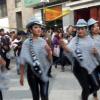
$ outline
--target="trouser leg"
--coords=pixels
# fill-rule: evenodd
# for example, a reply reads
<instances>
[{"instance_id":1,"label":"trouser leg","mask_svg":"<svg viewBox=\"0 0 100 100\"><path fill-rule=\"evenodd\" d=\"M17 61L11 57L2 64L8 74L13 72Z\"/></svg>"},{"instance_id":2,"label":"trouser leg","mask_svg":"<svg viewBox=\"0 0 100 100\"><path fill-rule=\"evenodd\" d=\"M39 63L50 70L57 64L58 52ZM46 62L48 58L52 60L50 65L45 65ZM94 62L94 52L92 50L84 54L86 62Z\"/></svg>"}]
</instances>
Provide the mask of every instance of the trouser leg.
<instances>
[{"instance_id":1,"label":"trouser leg","mask_svg":"<svg viewBox=\"0 0 100 100\"><path fill-rule=\"evenodd\" d=\"M45 82L44 84L44 82L40 82L40 90L41 96L41 100L49 100L48 96L48 92L49 82Z\"/></svg>"},{"instance_id":2,"label":"trouser leg","mask_svg":"<svg viewBox=\"0 0 100 100\"><path fill-rule=\"evenodd\" d=\"M11 69L9 67L10 63L10 59L5 58L6 64L6 69L10 70L8 69Z\"/></svg>"},{"instance_id":3,"label":"trouser leg","mask_svg":"<svg viewBox=\"0 0 100 100\"><path fill-rule=\"evenodd\" d=\"M31 90L32 94L33 100L39 100L39 89L38 82L36 78L31 76L27 76L29 86Z\"/></svg>"},{"instance_id":4,"label":"trouser leg","mask_svg":"<svg viewBox=\"0 0 100 100\"><path fill-rule=\"evenodd\" d=\"M82 95L82 100L88 100L88 97L90 93L89 85L88 80L88 73L84 68L80 67L80 66L77 61L77 63L76 63L75 61L75 67L74 65L73 72L74 74L78 80L82 88L82 92L81 97Z\"/></svg>"},{"instance_id":5,"label":"trouser leg","mask_svg":"<svg viewBox=\"0 0 100 100\"><path fill-rule=\"evenodd\" d=\"M48 72L48 76L51 77L52 77L51 73L52 69L52 65L51 65Z\"/></svg>"},{"instance_id":6,"label":"trouser leg","mask_svg":"<svg viewBox=\"0 0 100 100\"><path fill-rule=\"evenodd\" d=\"M3 97L1 89L0 92L0 100L3 100Z\"/></svg>"}]
</instances>

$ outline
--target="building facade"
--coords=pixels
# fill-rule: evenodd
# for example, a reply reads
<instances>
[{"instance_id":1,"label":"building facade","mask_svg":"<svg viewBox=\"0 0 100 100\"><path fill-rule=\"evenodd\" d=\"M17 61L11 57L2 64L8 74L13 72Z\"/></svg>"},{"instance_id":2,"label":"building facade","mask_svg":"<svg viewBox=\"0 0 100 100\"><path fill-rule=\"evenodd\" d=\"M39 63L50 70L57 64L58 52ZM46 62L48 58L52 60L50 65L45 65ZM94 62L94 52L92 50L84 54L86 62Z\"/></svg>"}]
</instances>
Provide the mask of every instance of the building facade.
<instances>
[{"instance_id":1,"label":"building facade","mask_svg":"<svg viewBox=\"0 0 100 100\"><path fill-rule=\"evenodd\" d=\"M33 16L33 8L26 8L24 5L24 4L23 0L6 0L7 5L7 9L9 22L9 27L11 28L15 28L16 29L17 27L18 30L25 29L25 26L29 17Z\"/></svg>"},{"instance_id":2,"label":"building facade","mask_svg":"<svg viewBox=\"0 0 100 100\"><path fill-rule=\"evenodd\" d=\"M39 20L44 22L44 20L47 25L51 25L53 28L53 25L56 26L56 24L60 25L61 28L62 26L64 30L68 25L74 25L79 18L83 18L87 20L91 17L92 17L100 21L100 1L98 0L49 0L49 3L48 0L0 0L0 27L5 27L11 30L14 29L20 30L24 29L25 31L25 27L28 20L31 16L36 16ZM54 9L58 7L59 8L60 6L60 10L64 11L63 10L69 9L72 11L68 14L64 14L66 15L59 17L56 19L52 21L46 21L45 16L46 18L44 11L45 7L53 10ZM54 12L49 16L50 17L52 15L54 15ZM42 1L46 1L45 3Z\"/></svg>"},{"instance_id":3,"label":"building facade","mask_svg":"<svg viewBox=\"0 0 100 100\"><path fill-rule=\"evenodd\" d=\"M29 17L33 16L34 13L33 8L26 8L24 5L24 4L23 0L0 0L0 28L3 28L7 30L5 31L16 30L25 30L25 27Z\"/></svg>"}]
</instances>

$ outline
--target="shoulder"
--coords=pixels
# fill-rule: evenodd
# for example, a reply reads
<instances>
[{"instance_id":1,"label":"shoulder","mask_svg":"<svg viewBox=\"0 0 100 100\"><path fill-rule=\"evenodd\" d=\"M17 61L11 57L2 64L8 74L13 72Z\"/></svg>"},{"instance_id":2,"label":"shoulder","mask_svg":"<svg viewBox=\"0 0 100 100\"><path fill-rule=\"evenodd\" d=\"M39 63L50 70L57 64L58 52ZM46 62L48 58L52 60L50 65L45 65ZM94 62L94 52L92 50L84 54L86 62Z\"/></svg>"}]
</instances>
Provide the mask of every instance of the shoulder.
<instances>
[{"instance_id":1,"label":"shoulder","mask_svg":"<svg viewBox=\"0 0 100 100\"><path fill-rule=\"evenodd\" d=\"M45 43L46 41L46 40L40 37L39 36L39 40L41 43Z\"/></svg>"},{"instance_id":2,"label":"shoulder","mask_svg":"<svg viewBox=\"0 0 100 100\"><path fill-rule=\"evenodd\" d=\"M29 38L25 40L22 44L22 48L28 47L29 45Z\"/></svg>"},{"instance_id":3,"label":"shoulder","mask_svg":"<svg viewBox=\"0 0 100 100\"><path fill-rule=\"evenodd\" d=\"M73 37L69 43L75 43L76 39L77 41L77 36L76 36L74 37Z\"/></svg>"},{"instance_id":4,"label":"shoulder","mask_svg":"<svg viewBox=\"0 0 100 100\"><path fill-rule=\"evenodd\" d=\"M94 41L92 37L89 35L87 35L87 39L90 41Z\"/></svg>"},{"instance_id":5,"label":"shoulder","mask_svg":"<svg viewBox=\"0 0 100 100\"><path fill-rule=\"evenodd\" d=\"M25 44L29 44L29 38L28 38L23 42L24 46Z\"/></svg>"}]
</instances>

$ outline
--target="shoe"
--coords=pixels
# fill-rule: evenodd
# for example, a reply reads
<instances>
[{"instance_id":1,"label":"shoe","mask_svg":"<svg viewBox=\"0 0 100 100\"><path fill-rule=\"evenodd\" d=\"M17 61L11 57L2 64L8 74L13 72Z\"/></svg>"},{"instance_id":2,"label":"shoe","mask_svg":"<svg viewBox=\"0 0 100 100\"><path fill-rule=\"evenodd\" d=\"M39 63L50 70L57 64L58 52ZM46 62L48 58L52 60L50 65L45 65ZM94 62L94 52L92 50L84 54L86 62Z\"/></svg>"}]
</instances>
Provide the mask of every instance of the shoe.
<instances>
[{"instance_id":1,"label":"shoe","mask_svg":"<svg viewBox=\"0 0 100 100\"><path fill-rule=\"evenodd\" d=\"M47 75L51 78L54 77L50 74Z\"/></svg>"},{"instance_id":2,"label":"shoe","mask_svg":"<svg viewBox=\"0 0 100 100\"><path fill-rule=\"evenodd\" d=\"M57 65L55 65L55 68L57 68Z\"/></svg>"},{"instance_id":3,"label":"shoe","mask_svg":"<svg viewBox=\"0 0 100 100\"><path fill-rule=\"evenodd\" d=\"M8 68L5 69L10 70L9 66Z\"/></svg>"}]
</instances>

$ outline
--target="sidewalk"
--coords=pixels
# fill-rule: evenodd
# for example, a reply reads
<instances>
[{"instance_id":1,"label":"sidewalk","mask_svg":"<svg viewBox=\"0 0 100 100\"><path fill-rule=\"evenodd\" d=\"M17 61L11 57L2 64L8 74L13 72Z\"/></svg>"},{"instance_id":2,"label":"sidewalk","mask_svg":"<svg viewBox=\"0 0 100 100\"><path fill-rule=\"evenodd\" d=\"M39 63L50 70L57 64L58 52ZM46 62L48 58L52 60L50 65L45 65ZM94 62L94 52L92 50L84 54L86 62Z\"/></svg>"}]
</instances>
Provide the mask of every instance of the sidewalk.
<instances>
[{"instance_id":1,"label":"sidewalk","mask_svg":"<svg viewBox=\"0 0 100 100\"><path fill-rule=\"evenodd\" d=\"M53 68L53 73L52 73L54 77L52 80L53 80L50 85L50 96L49 94L50 100L81 100L81 88L76 78L75 78L73 74L70 70L70 66L67 67L66 65L66 70L65 72L61 72L60 67L60 65L57 69ZM90 97L89 95L89 100L94 100L92 94ZM99 99L100 100L100 90L98 93Z\"/></svg>"},{"instance_id":2,"label":"sidewalk","mask_svg":"<svg viewBox=\"0 0 100 100\"><path fill-rule=\"evenodd\" d=\"M81 90L80 86L77 81L70 69L70 66L66 66L65 70L66 68L65 72L61 72L61 69L59 65L57 69L56 70L54 66L53 65L52 72L53 78L50 78L49 96L50 99L48 100L80 100ZM8 90L3 92L4 98L4 100L32 100L31 93L29 87L27 83L27 81L25 78L25 84L22 88L22 86L20 86L19 81L19 77L16 73L16 70L14 62L12 65L11 63L11 69L9 73L10 81L9 85L9 89ZM89 100L93 100L93 96L91 96L90 95ZM100 100L100 91L98 92L99 98Z\"/></svg>"}]
</instances>

